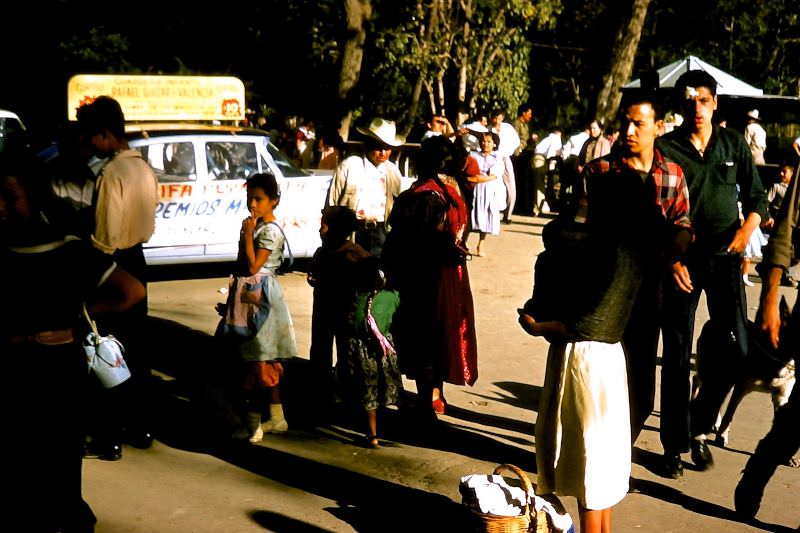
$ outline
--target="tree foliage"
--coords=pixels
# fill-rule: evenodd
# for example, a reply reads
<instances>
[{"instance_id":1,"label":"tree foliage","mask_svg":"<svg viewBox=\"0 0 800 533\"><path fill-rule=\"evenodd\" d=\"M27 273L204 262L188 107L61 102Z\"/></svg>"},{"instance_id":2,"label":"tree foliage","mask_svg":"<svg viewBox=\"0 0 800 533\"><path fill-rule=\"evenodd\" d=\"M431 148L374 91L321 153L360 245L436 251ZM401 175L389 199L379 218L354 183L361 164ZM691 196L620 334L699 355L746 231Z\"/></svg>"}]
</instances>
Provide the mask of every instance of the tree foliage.
<instances>
[{"instance_id":1,"label":"tree foliage","mask_svg":"<svg viewBox=\"0 0 800 533\"><path fill-rule=\"evenodd\" d=\"M407 124L417 118L420 99L425 99L424 111L446 110L452 117L459 108L471 110L496 107L512 111L529 96L529 71L530 53L529 30L552 25L562 3L554 0L459 0L418 0L411 6L395 9L391 16L395 24L381 28L376 41L379 72L392 72L400 78L410 81L411 91L397 94L397 108L406 110L402 117Z\"/></svg>"},{"instance_id":2,"label":"tree foliage","mask_svg":"<svg viewBox=\"0 0 800 533\"><path fill-rule=\"evenodd\" d=\"M0 57L4 81L0 86L0 107L18 110L30 125L64 120L66 83L73 74L92 72L235 75L245 81L249 106L310 117L330 123L339 118L338 100L345 48L350 37L344 0L268 0L236 4L236 18L224 18L219 10L189 9L187 3L143 0L120 17L98 0L44 0L18 4L13 21L0 36L4 52ZM534 103L534 129L556 122L569 132L594 114L604 75L612 72L613 42L622 21L628 19L633 1L584 0L371 0L372 15L364 24L363 56L358 79L348 92L346 106L357 116L382 114L411 126L429 110L444 108L452 118L459 107L500 108L511 114L522 100ZM651 0L632 70L633 78L647 68L657 68L691 53L772 94L798 96L800 89L800 23L796 0Z\"/></svg>"},{"instance_id":3,"label":"tree foliage","mask_svg":"<svg viewBox=\"0 0 800 533\"><path fill-rule=\"evenodd\" d=\"M723 2L708 0L653 0L652 12L644 31L637 61L640 68L657 67L690 54L697 56L764 90L768 94L800 96L800 23L796 0L730 0Z\"/></svg>"}]
</instances>

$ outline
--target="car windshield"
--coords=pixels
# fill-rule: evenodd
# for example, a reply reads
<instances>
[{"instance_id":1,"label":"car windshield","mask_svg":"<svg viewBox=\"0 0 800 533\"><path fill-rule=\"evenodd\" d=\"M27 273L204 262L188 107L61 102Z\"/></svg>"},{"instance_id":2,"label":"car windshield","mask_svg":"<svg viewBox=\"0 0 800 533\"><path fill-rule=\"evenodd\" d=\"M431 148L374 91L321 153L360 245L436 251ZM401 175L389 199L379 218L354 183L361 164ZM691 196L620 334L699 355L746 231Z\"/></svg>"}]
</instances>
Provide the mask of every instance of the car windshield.
<instances>
[{"instance_id":1,"label":"car windshield","mask_svg":"<svg viewBox=\"0 0 800 533\"><path fill-rule=\"evenodd\" d=\"M309 176L309 173L299 168L292 163L287 156L280 151L272 142L268 142L268 150L274 161L280 170L283 176L288 178L293 177Z\"/></svg>"}]
</instances>

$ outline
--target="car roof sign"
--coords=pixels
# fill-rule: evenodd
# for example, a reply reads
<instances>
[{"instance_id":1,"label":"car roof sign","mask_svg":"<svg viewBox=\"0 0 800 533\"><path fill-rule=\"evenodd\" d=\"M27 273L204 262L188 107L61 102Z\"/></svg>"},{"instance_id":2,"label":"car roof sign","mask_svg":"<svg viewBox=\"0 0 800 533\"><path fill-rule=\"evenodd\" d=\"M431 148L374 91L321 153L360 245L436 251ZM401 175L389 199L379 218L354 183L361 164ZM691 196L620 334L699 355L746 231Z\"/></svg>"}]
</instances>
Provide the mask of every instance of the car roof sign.
<instances>
[{"instance_id":1,"label":"car roof sign","mask_svg":"<svg viewBox=\"0 0 800 533\"><path fill-rule=\"evenodd\" d=\"M119 102L127 121L138 121L243 120L245 116L245 95L244 84L237 77L223 76L170 76L148 75L104 75L82 74L73 76L68 83L68 120L75 120L78 108L103 95L110 96Z\"/></svg>"}]
</instances>

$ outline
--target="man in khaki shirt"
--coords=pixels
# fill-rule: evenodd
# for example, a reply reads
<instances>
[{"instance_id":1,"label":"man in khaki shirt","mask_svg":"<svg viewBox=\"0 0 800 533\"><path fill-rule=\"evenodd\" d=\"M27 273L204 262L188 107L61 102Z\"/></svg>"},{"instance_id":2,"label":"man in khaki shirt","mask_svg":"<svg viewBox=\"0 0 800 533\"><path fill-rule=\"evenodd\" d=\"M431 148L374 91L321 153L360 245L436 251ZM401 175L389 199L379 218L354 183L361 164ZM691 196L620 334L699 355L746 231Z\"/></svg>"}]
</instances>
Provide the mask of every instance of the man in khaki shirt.
<instances>
[{"instance_id":1,"label":"man in khaki shirt","mask_svg":"<svg viewBox=\"0 0 800 533\"><path fill-rule=\"evenodd\" d=\"M125 117L118 102L107 96L100 96L91 103L80 107L76 113L83 140L98 158L108 158L97 178L95 205L95 225L91 238L94 246L113 257L114 261L146 285L146 266L142 244L152 236L154 230L158 183L155 174L138 151L129 148L124 135ZM99 400L98 405L116 405L122 408L112 413L100 414L87 455L112 460L121 458L121 440L146 449L153 441L148 429L146 399L142 388L150 379L150 364L146 361L147 351L140 344L147 314L147 298L127 311L98 323L103 333L113 333L126 347L126 360L133 376L128 382L105 391L110 397ZM120 421L123 427L111 427L108 421Z\"/></svg>"}]
</instances>

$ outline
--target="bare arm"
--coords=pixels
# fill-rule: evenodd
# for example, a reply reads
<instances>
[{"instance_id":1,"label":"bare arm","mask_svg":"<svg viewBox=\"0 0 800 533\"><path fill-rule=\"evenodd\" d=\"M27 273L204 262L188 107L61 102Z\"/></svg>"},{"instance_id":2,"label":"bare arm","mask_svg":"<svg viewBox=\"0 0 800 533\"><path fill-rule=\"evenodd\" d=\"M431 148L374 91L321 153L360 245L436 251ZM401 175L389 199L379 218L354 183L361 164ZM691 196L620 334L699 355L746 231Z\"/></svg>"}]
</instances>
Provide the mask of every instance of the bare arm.
<instances>
[{"instance_id":1,"label":"bare arm","mask_svg":"<svg viewBox=\"0 0 800 533\"><path fill-rule=\"evenodd\" d=\"M251 216L244 219L242 225L242 238L244 239L245 253L247 260L248 273L252 275L256 273L261 269L268 259L271 251L263 248L255 248L254 239L254 233L258 218Z\"/></svg>"},{"instance_id":2,"label":"bare arm","mask_svg":"<svg viewBox=\"0 0 800 533\"><path fill-rule=\"evenodd\" d=\"M497 176L490 174L487 175L482 174L474 176L468 177L466 180L475 183L482 183L491 181L497 179Z\"/></svg>"},{"instance_id":3,"label":"bare arm","mask_svg":"<svg viewBox=\"0 0 800 533\"><path fill-rule=\"evenodd\" d=\"M568 334L567 326L562 322L558 321L550 321L536 322L534 318L526 313L523 309L518 309L519 316L518 321L522 328L529 334L533 336L544 336L548 342L555 342L565 340Z\"/></svg>"},{"instance_id":4,"label":"bare arm","mask_svg":"<svg viewBox=\"0 0 800 533\"><path fill-rule=\"evenodd\" d=\"M736 232L733 239L728 247L728 252L733 252L740 253L744 250L748 243L753 231L761 224L761 216L755 212L751 212L747 217L743 225Z\"/></svg>"},{"instance_id":5,"label":"bare arm","mask_svg":"<svg viewBox=\"0 0 800 533\"><path fill-rule=\"evenodd\" d=\"M767 272L762 287L759 309L757 315L757 323L762 331L768 332L770 340L776 349L779 341L779 333L781 322L779 307L778 303L779 299L778 289L783 272L783 269L779 267L773 267Z\"/></svg>"},{"instance_id":6,"label":"bare arm","mask_svg":"<svg viewBox=\"0 0 800 533\"><path fill-rule=\"evenodd\" d=\"M87 309L92 316L125 311L145 298L146 292L144 285L129 273L120 267L116 267L109 275L107 279L101 284L93 298L87 304Z\"/></svg>"},{"instance_id":7,"label":"bare arm","mask_svg":"<svg viewBox=\"0 0 800 533\"><path fill-rule=\"evenodd\" d=\"M688 293L693 292L693 287L690 275L687 267L679 261L674 263L671 265L674 282L680 291Z\"/></svg>"}]
</instances>

